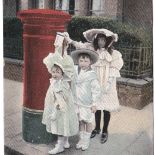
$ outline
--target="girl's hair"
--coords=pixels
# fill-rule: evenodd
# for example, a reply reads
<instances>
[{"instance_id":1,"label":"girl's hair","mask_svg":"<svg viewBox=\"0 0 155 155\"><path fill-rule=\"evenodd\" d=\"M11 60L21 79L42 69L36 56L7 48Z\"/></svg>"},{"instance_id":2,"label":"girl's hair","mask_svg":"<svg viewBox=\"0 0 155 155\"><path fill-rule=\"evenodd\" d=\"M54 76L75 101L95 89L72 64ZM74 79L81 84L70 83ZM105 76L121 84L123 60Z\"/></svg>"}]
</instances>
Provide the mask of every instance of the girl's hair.
<instances>
[{"instance_id":1,"label":"girl's hair","mask_svg":"<svg viewBox=\"0 0 155 155\"><path fill-rule=\"evenodd\" d=\"M111 49L113 49L112 45L109 47L108 47L111 42L112 42L113 38L110 36L108 37L103 34L98 34L96 38L94 39L93 44L95 51L99 49L98 40L100 38L105 38L106 41L104 49L105 48L109 53L110 54L112 54L113 50Z\"/></svg>"},{"instance_id":2,"label":"girl's hair","mask_svg":"<svg viewBox=\"0 0 155 155\"><path fill-rule=\"evenodd\" d=\"M86 53L80 53L78 56L78 60L80 57L85 58L90 58L88 59L92 60L90 55Z\"/></svg>"}]
</instances>

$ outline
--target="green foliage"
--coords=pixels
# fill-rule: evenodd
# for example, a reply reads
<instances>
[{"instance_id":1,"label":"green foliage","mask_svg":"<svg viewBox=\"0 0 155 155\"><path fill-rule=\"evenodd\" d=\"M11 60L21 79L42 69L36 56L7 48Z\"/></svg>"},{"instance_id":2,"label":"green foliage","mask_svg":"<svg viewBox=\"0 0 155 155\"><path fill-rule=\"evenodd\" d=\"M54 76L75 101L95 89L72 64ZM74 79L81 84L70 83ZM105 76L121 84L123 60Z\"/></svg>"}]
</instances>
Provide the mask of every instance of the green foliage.
<instances>
[{"instance_id":1,"label":"green foliage","mask_svg":"<svg viewBox=\"0 0 155 155\"><path fill-rule=\"evenodd\" d=\"M15 17L11 18L13 17L7 17L9 18L4 18L3 22L3 26L4 42L4 57L7 57L17 59L21 59L19 60L23 59L23 47L22 43L23 45L22 39L23 27L21 21Z\"/></svg>"},{"instance_id":2,"label":"green foliage","mask_svg":"<svg viewBox=\"0 0 155 155\"><path fill-rule=\"evenodd\" d=\"M78 16L74 16L68 26L68 32L73 40L81 41L85 41L85 40L82 33L87 30L89 29L96 28L105 28L110 30L118 34L119 38L118 42L117 42L116 46L123 46L127 47L140 46L152 46L152 34L148 33L147 31L140 27L138 27L128 24L126 24L116 20L112 20L106 19L102 17L94 17Z\"/></svg>"}]
</instances>

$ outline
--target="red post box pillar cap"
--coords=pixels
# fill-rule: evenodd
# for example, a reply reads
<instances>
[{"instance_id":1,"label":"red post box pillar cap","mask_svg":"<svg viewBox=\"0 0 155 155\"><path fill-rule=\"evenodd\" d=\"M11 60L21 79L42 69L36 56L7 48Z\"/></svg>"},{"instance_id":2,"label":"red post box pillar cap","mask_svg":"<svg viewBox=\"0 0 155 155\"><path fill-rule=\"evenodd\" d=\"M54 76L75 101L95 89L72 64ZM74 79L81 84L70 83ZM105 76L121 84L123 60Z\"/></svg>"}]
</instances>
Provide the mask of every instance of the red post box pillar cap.
<instances>
[{"instance_id":1,"label":"red post box pillar cap","mask_svg":"<svg viewBox=\"0 0 155 155\"><path fill-rule=\"evenodd\" d=\"M40 18L46 18L48 20L55 18L57 19L61 19L61 20L63 19L65 21L69 21L71 19L71 15L69 15L69 14L62 11L57 10L43 9L33 9L29 10L24 10L20 11L17 13L17 17L21 19L21 20L29 18L27 19L36 19L36 20Z\"/></svg>"}]
</instances>

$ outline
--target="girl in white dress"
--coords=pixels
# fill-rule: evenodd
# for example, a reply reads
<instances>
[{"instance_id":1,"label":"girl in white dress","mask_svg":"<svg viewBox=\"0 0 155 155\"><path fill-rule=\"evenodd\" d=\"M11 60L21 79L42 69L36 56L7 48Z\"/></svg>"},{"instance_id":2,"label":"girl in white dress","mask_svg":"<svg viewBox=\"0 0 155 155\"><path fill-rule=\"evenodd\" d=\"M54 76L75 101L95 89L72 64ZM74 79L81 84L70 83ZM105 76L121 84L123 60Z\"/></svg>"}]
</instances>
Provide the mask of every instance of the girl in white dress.
<instances>
[{"instance_id":1,"label":"girl in white dress","mask_svg":"<svg viewBox=\"0 0 155 155\"><path fill-rule=\"evenodd\" d=\"M60 50L63 48L56 48L55 54L51 53L46 57L44 58L43 62L46 66L49 72L52 76L50 80L50 84L46 94L45 101L42 123L46 125L46 128L47 132L57 135L58 135L58 139L54 149L51 150L47 153L52 154L56 154L64 151L64 148L68 148L71 146L68 142L68 136L72 136L77 134L79 130L79 126L78 119L77 115L75 111L75 100L73 91L72 86L72 81L74 78L74 64L72 58L66 54L66 50L65 52L63 56L62 57Z\"/></svg>"},{"instance_id":2,"label":"girl in white dress","mask_svg":"<svg viewBox=\"0 0 155 155\"><path fill-rule=\"evenodd\" d=\"M112 46L113 42L117 42L118 38L117 34L115 34L112 32L106 29L92 29L85 31L83 34L86 39L88 42L85 43L74 41L70 39L68 34L66 34L66 40L77 48L85 48L94 50L99 54L99 58L97 62L93 66L93 67L97 74L100 82L100 86L102 87L102 97L100 102L97 106L97 110L95 114L95 128L92 132L91 137L92 138L96 136L96 134L99 134L101 130L100 126L101 116L101 111L103 111L104 115L103 121L103 125L101 137L101 143L105 143L107 141L108 137L108 127L110 119L110 112L119 110L119 104L116 87L116 78L120 76L120 72L119 72L123 65L123 62L121 53L113 48Z\"/></svg>"}]
</instances>

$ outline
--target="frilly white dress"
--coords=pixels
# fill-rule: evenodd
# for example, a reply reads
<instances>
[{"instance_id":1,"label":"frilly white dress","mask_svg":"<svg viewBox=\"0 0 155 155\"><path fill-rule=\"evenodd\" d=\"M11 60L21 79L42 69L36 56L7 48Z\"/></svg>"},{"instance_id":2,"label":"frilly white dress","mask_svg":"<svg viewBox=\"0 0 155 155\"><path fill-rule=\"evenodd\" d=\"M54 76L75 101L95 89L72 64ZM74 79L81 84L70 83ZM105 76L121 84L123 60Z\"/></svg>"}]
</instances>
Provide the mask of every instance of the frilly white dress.
<instances>
[{"instance_id":1,"label":"frilly white dress","mask_svg":"<svg viewBox=\"0 0 155 155\"><path fill-rule=\"evenodd\" d=\"M118 111L120 107L116 88L116 78L121 76L119 71L122 67L123 66L123 62L121 53L116 50L113 50L113 52L111 56L105 49L101 49L99 52L99 50L97 51L99 54L99 60L93 66L96 71L97 74L100 82L100 84L102 88L102 97L100 103L98 103L97 108L99 110L106 110L111 112L112 111ZM110 85L110 90L107 91L106 88L107 87L109 78L113 78L112 82Z\"/></svg>"},{"instance_id":2,"label":"frilly white dress","mask_svg":"<svg viewBox=\"0 0 155 155\"><path fill-rule=\"evenodd\" d=\"M103 48L99 50L97 50L97 51L99 55L99 60L93 65L93 69L96 71L102 90L102 96L100 102L98 102L97 107L98 110L106 110L111 112L112 111L118 111L120 107L116 88L116 78L119 77L120 77L120 72L119 72L123 65L123 63L122 56L120 52L116 50L113 50L112 55L109 54L108 51ZM76 48L85 48L93 50L94 49L92 44L90 43L85 43L73 41ZM113 77L112 83L111 84L110 89L107 93L105 89L106 88L108 84L108 79L111 77Z\"/></svg>"},{"instance_id":3,"label":"frilly white dress","mask_svg":"<svg viewBox=\"0 0 155 155\"><path fill-rule=\"evenodd\" d=\"M63 77L59 80L50 79L50 84L46 94L45 101L42 123L46 125L46 129L48 133L49 132L53 134L65 136L72 136L77 134L79 130L79 126L78 117L75 111L75 99L73 95L75 94L73 89L74 87L73 78L74 80L74 64L72 59L70 56L66 55L62 58L60 54L58 53L54 53L56 54L49 54L43 61L47 68L50 73L50 68L55 64L59 65L63 71L64 73ZM59 103L59 109L56 108Z\"/></svg>"},{"instance_id":4,"label":"frilly white dress","mask_svg":"<svg viewBox=\"0 0 155 155\"><path fill-rule=\"evenodd\" d=\"M77 134L79 129L78 118L76 113L75 112L75 107L74 100L70 86L67 81L66 81L62 79L57 81L55 79L54 82L51 78L50 83L50 85L47 91L47 93L45 99L45 103L43 115L42 123L46 125L46 130L51 133L54 134L66 136L72 136ZM60 106L60 110L56 110L56 105L58 102Z\"/></svg>"}]
</instances>

